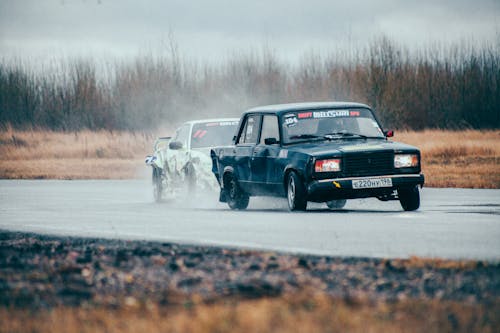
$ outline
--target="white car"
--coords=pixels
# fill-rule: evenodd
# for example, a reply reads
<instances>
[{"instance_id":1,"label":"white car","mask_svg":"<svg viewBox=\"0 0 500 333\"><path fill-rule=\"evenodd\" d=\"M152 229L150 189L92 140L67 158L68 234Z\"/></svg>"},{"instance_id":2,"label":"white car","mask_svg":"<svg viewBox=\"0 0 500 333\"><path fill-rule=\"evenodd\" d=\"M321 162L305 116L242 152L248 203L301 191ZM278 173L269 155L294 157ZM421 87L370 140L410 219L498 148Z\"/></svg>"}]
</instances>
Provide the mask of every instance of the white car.
<instances>
[{"instance_id":1,"label":"white car","mask_svg":"<svg viewBox=\"0 0 500 333\"><path fill-rule=\"evenodd\" d=\"M191 194L198 190L207 191L217 191L219 186L212 172L212 162L209 154L212 147L230 145L234 136L239 123L239 118L224 118L222 119L211 119L190 121L185 123L177 129L173 137L159 137L154 144L154 154L146 157L146 164L152 167L153 192L155 201L159 202L168 194L174 197L180 192Z\"/></svg>"}]
</instances>

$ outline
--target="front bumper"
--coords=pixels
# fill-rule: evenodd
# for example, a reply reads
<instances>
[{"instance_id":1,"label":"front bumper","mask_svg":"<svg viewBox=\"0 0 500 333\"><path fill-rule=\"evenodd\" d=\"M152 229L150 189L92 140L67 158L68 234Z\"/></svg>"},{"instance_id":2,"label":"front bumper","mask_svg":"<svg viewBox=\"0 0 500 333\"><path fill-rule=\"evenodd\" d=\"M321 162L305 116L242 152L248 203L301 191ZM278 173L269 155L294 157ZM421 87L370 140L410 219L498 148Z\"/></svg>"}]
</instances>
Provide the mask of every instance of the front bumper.
<instances>
[{"instance_id":1,"label":"front bumper","mask_svg":"<svg viewBox=\"0 0 500 333\"><path fill-rule=\"evenodd\" d=\"M309 201L323 202L338 199L349 199L373 197L389 197L396 189L401 188L416 186L416 185L423 186L425 179L423 174L404 174L402 175L392 175L374 176L360 177L338 178L315 180L311 181L307 186L307 196ZM387 178L390 178L392 182L392 187L378 187L372 188L354 189L352 185L353 180L360 180Z\"/></svg>"}]
</instances>

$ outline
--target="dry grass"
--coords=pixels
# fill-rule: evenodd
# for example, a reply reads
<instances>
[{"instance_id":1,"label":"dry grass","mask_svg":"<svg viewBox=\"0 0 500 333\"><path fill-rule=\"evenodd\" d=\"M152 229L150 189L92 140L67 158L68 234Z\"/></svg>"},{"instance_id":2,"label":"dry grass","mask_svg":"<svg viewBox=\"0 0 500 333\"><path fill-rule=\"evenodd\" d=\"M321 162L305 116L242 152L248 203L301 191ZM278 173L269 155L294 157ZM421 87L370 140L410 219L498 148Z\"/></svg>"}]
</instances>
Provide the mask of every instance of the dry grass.
<instances>
[{"instance_id":1,"label":"dry grass","mask_svg":"<svg viewBox=\"0 0 500 333\"><path fill-rule=\"evenodd\" d=\"M410 258L406 259L393 259L388 261L391 266L398 267L403 267L407 269L415 268L438 269L448 269L463 270L467 269L470 270L478 268L478 266L487 265L489 264L486 262L482 262L470 260L453 260L437 258L427 258L415 256L411 256Z\"/></svg>"},{"instance_id":2,"label":"dry grass","mask_svg":"<svg viewBox=\"0 0 500 333\"><path fill-rule=\"evenodd\" d=\"M402 132L396 133L395 141L401 141L419 147L422 153L422 168L426 178L426 186L433 187L493 188L500 188L500 131L480 131L474 130L456 131L427 130L419 132Z\"/></svg>"},{"instance_id":3,"label":"dry grass","mask_svg":"<svg viewBox=\"0 0 500 333\"><path fill-rule=\"evenodd\" d=\"M9 129L0 132L0 178L29 179L51 178L62 179L120 179L135 178L144 173L145 167L143 163L144 156L150 153L154 136L130 132L88 131L71 132L31 131L17 131ZM439 187L500 188L500 131L480 131L474 130L454 131L427 130L420 132L397 132L394 140L408 143L418 147L422 150L423 170L426 176L426 186Z\"/></svg>"},{"instance_id":4,"label":"dry grass","mask_svg":"<svg viewBox=\"0 0 500 333\"><path fill-rule=\"evenodd\" d=\"M181 306L159 306L155 304L140 304L132 299L126 299L125 304L115 309L94 307L60 307L52 310L0 309L0 332L63 332L67 333L78 332L248 332L448 332L495 332L500 324L499 312L500 304L487 305L473 305L452 302L403 300L393 303L373 302L359 299L339 300L323 295L304 294L290 295L277 298L241 301L231 300L209 305L189 302Z\"/></svg>"},{"instance_id":5,"label":"dry grass","mask_svg":"<svg viewBox=\"0 0 500 333\"><path fill-rule=\"evenodd\" d=\"M119 179L136 178L140 169L144 169L143 161L146 154L150 152L154 136L141 133L100 131L96 132L88 131L71 132L33 131L16 131L9 129L0 133L0 178L25 179Z\"/></svg>"}]
</instances>

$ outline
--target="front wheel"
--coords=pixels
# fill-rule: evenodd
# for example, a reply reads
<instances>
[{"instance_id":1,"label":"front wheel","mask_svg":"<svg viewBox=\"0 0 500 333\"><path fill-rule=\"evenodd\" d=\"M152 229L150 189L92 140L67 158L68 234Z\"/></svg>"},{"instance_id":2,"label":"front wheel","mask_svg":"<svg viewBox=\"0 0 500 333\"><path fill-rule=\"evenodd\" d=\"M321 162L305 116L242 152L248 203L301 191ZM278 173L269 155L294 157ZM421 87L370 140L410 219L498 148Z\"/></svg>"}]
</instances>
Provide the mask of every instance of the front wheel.
<instances>
[{"instance_id":1,"label":"front wheel","mask_svg":"<svg viewBox=\"0 0 500 333\"><path fill-rule=\"evenodd\" d=\"M402 188L398 189L398 195L400 203L402 207L405 211L414 211L418 209L420 205L420 198L419 191L417 186L414 186L410 188Z\"/></svg>"},{"instance_id":2,"label":"front wheel","mask_svg":"<svg viewBox=\"0 0 500 333\"><path fill-rule=\"evenodd\" d=\"M338 210L343 208L346 204L346 200L345 199L341 199L339 200L335 200L327 201L326 204L331 210Z\"/></svg>"},{"instance_id":3,"label":"front wheel","mask_svg":"<svg viewBox=\"0 0 500 333\"><path fill-rule=\"evenodd\" d=\"M299 176L293 171L289 173L287 180L287 196L288 206L290 211L302 211L306 210L307 206L306 194L305 187Z\"/></svg>"},{"instance_id":4,"label":"front wheel","mask_svg":"<svg viewBox=\"0 0 500 333\"><path fill-rule=\"evenodd\" d=\"M227 202L229 207L234 210L243 210L247 208L249 203L249 196L241 190L237 181L234 175L228 175L226 179L225 185L226 195Z\"/></svg>"},{"instance_id":5,"label":"front wheel","mask_svg":"<svg viewBox=\"0 0 500 333\"><path fill-rule=\"evenodd\" d=\"M155 202L161 202L162 198L163 191L163 187L161 175L161 169L157 168L153 168L152 178L153 186L153 194Z\"/></svg>"},{"instance_id":6,"label":"front wheel","mask_svg":"<svg viewBox=\"0 0 500 333\"><path fill-rule=\"evenodd\" d=\"M187 185L188 195L194 195L196 191L197 187L197 183L196 172L194 167L190 162L185 168L185 178L187 181Z\"/></svg>"}]
</instances>

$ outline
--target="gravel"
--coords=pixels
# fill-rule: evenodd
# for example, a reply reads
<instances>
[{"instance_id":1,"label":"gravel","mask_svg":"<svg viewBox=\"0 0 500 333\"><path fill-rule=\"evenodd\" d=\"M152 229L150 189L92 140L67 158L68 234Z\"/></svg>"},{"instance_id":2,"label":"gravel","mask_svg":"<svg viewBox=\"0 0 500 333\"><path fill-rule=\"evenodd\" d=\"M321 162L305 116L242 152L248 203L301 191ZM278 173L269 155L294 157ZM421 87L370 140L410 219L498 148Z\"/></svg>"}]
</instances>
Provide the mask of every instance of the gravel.
<instances>
[{"instance_id":1,"label":"gravel","mask_svg":"<svg viewBox=\"0 0 500 333\"><path fill-rule=\"evenodd\" d=\"M191 246L168 243L79 238L66 238L0 231L0 306L6 306L38 308L66 305L74 306L85 304L112 306L142 302L155 302L161 304L181 304L193 299L209 302L229 297L248 298L279 296L302 291L320 292L344 299L367 298L371 300L397 301L406 299L445 300L487 304L500 302L500 263L435 261L431 260L395 260L298 255L203 246Z\"/></svg>"}]
</instances>

